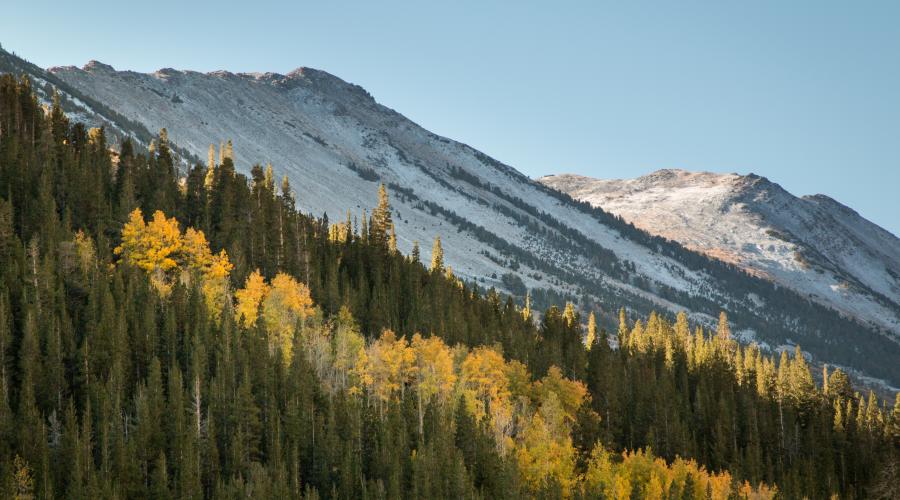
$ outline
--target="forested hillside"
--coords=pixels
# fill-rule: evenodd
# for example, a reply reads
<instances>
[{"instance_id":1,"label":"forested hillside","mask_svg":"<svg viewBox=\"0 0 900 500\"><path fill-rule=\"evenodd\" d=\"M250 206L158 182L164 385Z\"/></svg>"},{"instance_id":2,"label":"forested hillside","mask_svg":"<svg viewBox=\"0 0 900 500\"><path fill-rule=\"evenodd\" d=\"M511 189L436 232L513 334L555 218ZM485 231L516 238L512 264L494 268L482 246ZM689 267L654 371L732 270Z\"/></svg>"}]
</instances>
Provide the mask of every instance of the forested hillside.
<instances>
[{"instance_id":1,"label":"forested hillside","mask_svg":"<svg viewBox=\"0 0 900 500\"><path fill-rule=\"evenodd\" d=\"M899 310L875 296L859 301L844 293L852 281L843 280L812 290L753 275L726 261L684 248L681 244L645 232L602 209L577 200L528 178L513 167L465 144L431 132L378 100L362 87L322 70L302 66L285 74L181 71L166 67L151 73L118 70L95 60L81 67L67 66L42 69L0 49L0 72L30 75L42 103L50 104L55 90L70 119L94 127L105 126L110 143L128 134L143 148L149 147L153 132L166 128L179 158L205 160L208 146L233 137L235 171L250 177L252 163L271 161L278 176L287 175L296 194L297 207L311 214L341 218L349 207L356 214L375 204L380 182L390 188L399 250L410 254L414 241L427 242L440 230L447 260L458 276L483 286L503 288L522 305L526 288L532 292L532 303L541 308L570 299L586 314L597 302L609 308L625 303L631 313L647 317L654 309L672 314L685 309L691 320L712 328L721 309L726 311L740 335L774 347L800 344L818 362L842 366L895 387L900 386ZM873 266L863 265L869 272L890 278L895 266L876 259ZM821 224L797 228L801 238ZM615 328L606 315L598 317L607 328ZM823 303L809 293L832 299ZM820 277L812 268L803 276Z\"/></svg>"},{"instance_id":2,"label":"forested hillside","mask_svg":"<svg viewBox=\"0 0 900 500\"><path fill-rule=\"evenodd\" d=\"M146 152L125 143L111 153L103 130L70 123L59 107L41 108L26 80L0 76L0 495L4 498L366 498L577 497L602 498L829 498L900 498L895 478L900 462L900 404L856 393L841 370L824 373L825 385L817 386L800 351L773 359L753 346L741 347L731 337L724 313L714 333L690 326L685 316L633 318L617 312L618 331L608 333L569 304L549 307L536 322L529 308L459 280L443 262L437 237L429 266L421 265L417 245L408 256L397 251L390 194L382 188L377 206L334 222L297 213L290 183L255 165L250 179L235 172L232 152L226 147L180 179L164 129Z\"/></svg>"}]
</instances>

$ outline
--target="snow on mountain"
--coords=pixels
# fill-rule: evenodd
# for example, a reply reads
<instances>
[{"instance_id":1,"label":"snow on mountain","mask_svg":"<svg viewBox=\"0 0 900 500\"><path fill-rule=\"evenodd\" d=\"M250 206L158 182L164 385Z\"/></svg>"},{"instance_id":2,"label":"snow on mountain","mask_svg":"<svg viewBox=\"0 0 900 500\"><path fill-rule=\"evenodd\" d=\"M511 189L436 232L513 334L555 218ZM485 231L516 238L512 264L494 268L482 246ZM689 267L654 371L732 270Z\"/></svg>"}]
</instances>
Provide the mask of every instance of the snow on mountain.
<instances>
[{"instance_id":1,"label":"snow on mountain","mask_svg":"<svg viewBox=\"0 0 900 500\"><path fill-rule=\"evenodd\" d=\"M433 237L441 235L446 261L457 275L486 287L504 288L503 277L517 276L538 297L558 292L587 308L599 307L604 324L612 327L613 312L623 305L634 313L687 311L693 319L712 325L722 307L745 336L777 347L791 338L821 360L858 368L866 374L900 383L900 368L884 361L900 357L900 347L881 336L868 316L865 325L852 322L835 311L811 304L807 299L638 230L603 211L578 202L461 143L428 132L399 113L377 102L362 88L319 70L302 67L288 74L179 71L165 68L150 74L120 71L94 60L83 67L58 67L45 71L0 51L0 73L10 66L33 77L59 90L71 107L81 110L76 118L147 141L147 132L166 128L170 139L188 159L206 158L209 145L232 139L237 169L248 174L253 164L271 162L276 174L288 176L300 208L318 215L326 213L332 221L346 219L348 209L355 218L376 204L378 182L386 183L391 193L400 251L408 252L417 240L427 261ZM76 98L91 110L76 107Z\"/></svg>"},{"instance_id":2,"label":"snow on mountain","mask_svg":"<svg viewBox=\"0 0 900 500\"><path fill-rule=\"evenodd\" d=\"M423 206L423 199L488 231L493 235L543 264L541 269L522 261L518 273L530 287L552 287L574 292L575 286L547 283L557 277L554 267L603 279L583 255L567 253L567 245L551 244L539 232L556 233L556 229L525 213L509 199L521 199L539 212L546 212L638 264L641 273L668 286L684 290L704 278L694 272L672 273L669 268L675 264L620 236L590 216L562 204L524 176L462 144L431 134L396 112L377 103L365 90L319 70L301 68L286 75L269 73L235 74L222 71L205 74L164 68L152 74L115 71L108 66L93 61L81 69L73 67L51 68L49 72L151 130L167 128L171 140L201 158L210 146L226 138L233 140L236 164L246 172L254 162L271 162L277 172L288 175L303 209L342 220L348 208L358 216L363 208L375 206L378 181L408 189L412 196L395 191L394 207L397 212L399 247L407 252L415 239L421 242L426 253L436 234L444 239L445 257L459 275L497 286L514 255L502 255L502 248L490 248L471 231L460 230L445 213ZM472 182L496 186L497 192L473 186ZM524 231L522 224L535 224L536 231ZM629 284L621 283L622 290L630 290Z\"/></svg>"},{"instance_id":3,"label":"snow on mountain","mask_svg":"<svg viewBox=\"0 0 900 500\"><path fill-rule=\"evenodd\" d=\"M865 322L870 322L892 333L895 339L900 339L900 239L860 216L856 212L824 195L799 198L761 176L661 170L636 179L604 180L568 174L543 177L540 182L620 216L641 229L679 242L689 248L731 263Z\"/></svg>"}]
</instances>

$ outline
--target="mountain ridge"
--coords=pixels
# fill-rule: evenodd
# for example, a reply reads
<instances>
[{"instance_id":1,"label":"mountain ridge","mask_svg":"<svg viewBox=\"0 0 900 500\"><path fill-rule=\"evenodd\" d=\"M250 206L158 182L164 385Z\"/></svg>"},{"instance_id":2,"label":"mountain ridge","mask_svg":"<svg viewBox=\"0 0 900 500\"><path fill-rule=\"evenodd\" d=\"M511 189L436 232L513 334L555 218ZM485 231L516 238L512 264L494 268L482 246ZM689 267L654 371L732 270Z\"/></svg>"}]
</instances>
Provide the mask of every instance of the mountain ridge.
<instances>
[{"instance_id":1,"label":"mountain ridge","mask_svg":"<svg viewBox=\"0 0 900 500\"><path fill-rule=\"evenodd\" d=\"M831 299L822 293L825 277L805 286L791 281L785 274L795 271L795 279L803 275L832 273L831 287L850 286L858 296L869 295L873 306L884 305L889 313L880 324L897 334L896 312L900 306L900 281L895 277L900 271L900 240L890 232L863 218L854 210L825 195L794 196L778 184L758 175L720 174L679 170L663 170L633 179L606 180L566 174L542 177L540 181L614 213L652 233L681 242L693 249L734 263L749 271L816 297L821 302L850 314L862 315L859 308L847 307L843 300ZM797 264L776 257L789 252ZM880 265L886 269L882 274L872 272ZM772 246L784 246L782 252ZM759 234L747 233L751 228Z\"/></svg>"},{"instance_id":2,"label":"mountain ridge","mask_svg":"<svg viewBox=\"0 0 900 500\"><path fill-rule=\"evenodd\" d=\"M421 243L427 260L427 244L439 234L444 241L445 259L458 275L483 287L509 289L506 283L518 280L541 302L577 301L582 308L603 308L602 323L614 328L613 310L625 305L636 314L659 308L670 314L685 309L695 321L713 325L720 309L727 309L739 332L773 347L797 341L823 361L859 368L879 377L900 382L900 370L877 361L893 354L896 344L885 344L875 325L857 325L833 310L810 306L804 298L753 280L748 274L644 233L606 212L591 207L543 185L467 145L433 134L375 99L361 87L320 70L302 68L285 75L271 73L194 72L162 69L152 73L117 71L99 61L80 69L70 66L52 68L47 74L78 95L83 95L148 130L168 129L170 140L184 151L189 163L205 157L209 146L232 138L237 169L246 173L255 162L272 162L276 173L288 176L301 209L343 220L349 208L357 218L364 207L374 206L378 182L384 182L392 192L399 248L408 253L416 240ZM79 107L84 122L117 125L116 117L105 120ZM839 351L835 345L852 337L856 349ZM771 304L759 303L757 297L771 297Z\"/></svg>"}]
</instances>

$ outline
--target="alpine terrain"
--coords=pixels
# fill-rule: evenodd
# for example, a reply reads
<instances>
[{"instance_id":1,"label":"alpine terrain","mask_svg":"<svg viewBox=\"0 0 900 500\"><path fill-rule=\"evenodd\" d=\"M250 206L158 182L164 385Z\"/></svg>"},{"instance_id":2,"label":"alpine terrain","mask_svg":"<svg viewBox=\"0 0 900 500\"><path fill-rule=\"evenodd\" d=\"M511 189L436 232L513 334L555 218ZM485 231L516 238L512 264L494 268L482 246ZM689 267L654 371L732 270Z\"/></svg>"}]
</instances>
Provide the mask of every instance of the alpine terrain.
<instances>
[{"instance_id":1,"label":"alpine terrain","mask_svg":"<svg viewBox=\"0 0 900 500\"><path fill-rule=\"evenodd\" d=\"M445 260L455 275L485 288L498 287L524 300L527 289L538 306L572 300L585 310L598 309L601 324L611 326L617 319L614 312L624 305L631 314L686 311L694 322L713 326L721 310L727 311L737 336L774 348L798 343L816 359L900 385L900 358L896 239L881 231L853 229L854 213L820 197L802 203L807 220L778 215L777 207L794 199L761 179L740 180L751 192L766 193L773 201L756 203L772 223L754 222L754 217L731 217L719 233L735 239L733 244L717 244L717 253L698 252L713 235L714 227L690 238L658 237L616 215L615 207L598 208L571 198L464 144L431 133L377 101L362 88L318 69L300 68L287 74L183 71L165 68L149 74L118 70L93 60L83 67L38 68L11 54L0 52L0 71L29 74L39 97L48 105L56 88L63 108L73 119L91 126L104 125L113 139L127 136L148 148L155 132L165 128L186 169L195 163L213 164L223 141L231 141L236 169L248 175L255 162L270 162L276 175L287 177L300 209L338 221L363 221L363 210L376 204L379 183L384 183L391 195L398 249L409 254L417 241L428 249L436 236L442 239ZM830 238L829 222L813 224L823 212L840 222L843 239L821 244ZM757 257L749 258L748 243L757 244Z\"/></svg>"},{"instance_id":2,"label":"alpine terrain","mask_svg":"<svg viewBox=\"0 0 900 500\"><path fill-rule=\"evenodd\" d=\"M720 174L667 169L631 180L604 180L569 174L545 176L540 182L623 218L643 230L678 242L688 248L734 264L750 273L773 281L855 318L882 328L896 340L900 331L900 239L862 217L851 209L824 195L797 197L765 178L754 175Z\"/></svg>"},{"instance_id":3,"label":"alpine terrain","mask_svg":"<svg viewBox=\"0 0 900 500\"><path fill-rule=\"evenodd\" d=\"M161 70L151 75L118 71L100 63L44 71L8 53L0 55L0 210L0 498L381 499L412 498L677 498L681 499L900 498L900 373L896 315L896 239L828 199L798 200L764 179L663 172L652 196L622 183L612 195L633 196L648 215L620 216L540 183L465 145L434 135L377 102L361 88L307 67L285 75ZM663 236L647 220L670 226ZM686 221L662 221L679 210Z\"/></svg>"}]
</instances>

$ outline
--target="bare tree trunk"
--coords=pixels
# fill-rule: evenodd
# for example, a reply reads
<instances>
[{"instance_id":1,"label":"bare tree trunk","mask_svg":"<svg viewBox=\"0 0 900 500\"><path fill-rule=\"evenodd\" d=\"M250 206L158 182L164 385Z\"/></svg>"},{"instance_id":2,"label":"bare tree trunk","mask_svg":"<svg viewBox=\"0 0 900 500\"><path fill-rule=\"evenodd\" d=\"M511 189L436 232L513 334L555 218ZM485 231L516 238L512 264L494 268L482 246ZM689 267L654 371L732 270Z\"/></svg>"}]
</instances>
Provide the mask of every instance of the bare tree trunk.
<instances>
[{"instance_id":1,"label":"bare tree trunk","mask_svg":"<svg viewBox=\"0 0 900 500\"><path fill-rule=\"evenodd\" d=\"M195 375L194 386L194 406L195 420L196 434L199 440L201 432L201 406L200 383L199 375Z\"/></svg>"}]
</instances>

